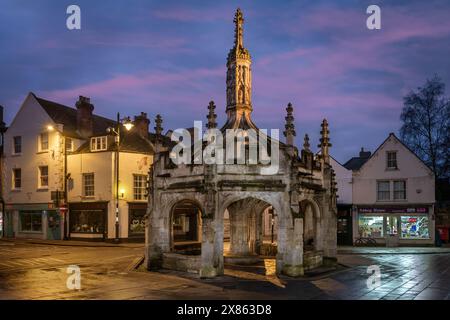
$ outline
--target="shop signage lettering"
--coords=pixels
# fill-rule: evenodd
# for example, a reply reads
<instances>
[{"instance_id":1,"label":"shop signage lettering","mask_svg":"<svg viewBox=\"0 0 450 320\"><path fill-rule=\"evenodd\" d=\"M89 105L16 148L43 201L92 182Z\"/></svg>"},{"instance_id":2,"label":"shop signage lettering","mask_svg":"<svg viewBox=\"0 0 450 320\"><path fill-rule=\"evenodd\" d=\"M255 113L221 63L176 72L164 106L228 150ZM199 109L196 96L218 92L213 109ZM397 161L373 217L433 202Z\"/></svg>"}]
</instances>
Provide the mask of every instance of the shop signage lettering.
<instances>
[{"instance_id":1,"label":"shop signage lettering","mask_svg":"<svg viewBox=\"0 0 450 320\"><path fill-rule=\"evenodd\" d=\"M428 213L428 208L426 207L422 207L402 208L369 208L365 207L367 208L358 208L359 213Z\"/></svg>"}]
</instances>

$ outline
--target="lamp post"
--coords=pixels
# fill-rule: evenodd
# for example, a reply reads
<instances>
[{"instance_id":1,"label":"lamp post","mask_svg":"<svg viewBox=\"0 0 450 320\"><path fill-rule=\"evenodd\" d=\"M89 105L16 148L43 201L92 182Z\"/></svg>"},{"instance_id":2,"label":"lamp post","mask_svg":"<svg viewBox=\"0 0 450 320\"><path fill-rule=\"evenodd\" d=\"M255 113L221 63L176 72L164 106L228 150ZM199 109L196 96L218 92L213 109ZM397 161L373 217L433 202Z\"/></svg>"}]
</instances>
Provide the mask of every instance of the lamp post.
<instances>
[{"instance_id":1,"label":"lamp post","mask_svg":"<svg viewBox=\"0 0 450 320\"><path fill-rule=\"evenodd\" d=\"M120 113L117 114L116 128L111 127L107 129L107 133L112 133L115 135L116 145L115 167L116 169L116 190L115 195L116 199L115 218L115 237L114 242L118 243L120 242L119 227L119 171L120 139L121 125L123 125L127 131L131 130L133 124L129 116L122 119L120 119Z\"/></svg>"}]
</instances>

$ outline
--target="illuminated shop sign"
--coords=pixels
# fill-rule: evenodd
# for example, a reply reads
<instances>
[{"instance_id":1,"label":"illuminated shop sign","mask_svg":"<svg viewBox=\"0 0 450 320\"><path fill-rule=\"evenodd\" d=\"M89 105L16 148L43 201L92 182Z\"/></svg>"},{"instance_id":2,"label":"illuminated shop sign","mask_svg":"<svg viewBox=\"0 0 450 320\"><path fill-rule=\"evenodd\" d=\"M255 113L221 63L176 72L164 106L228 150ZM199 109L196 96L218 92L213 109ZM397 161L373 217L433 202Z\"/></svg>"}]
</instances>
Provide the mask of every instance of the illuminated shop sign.
<instances>
[{"instance_id":1,"label":"illuminated shop sign","mask_svg":"<svg viewBox=\"0 0 450 320\"><path fill-rule=\"evenodd\" d=\"M391 208L387 207L381 208L376 208L370 207L372 208L365 207L367 208L358 208L359 213L428 213L428 207L422 207L402 208Z\"/></svg>"}]
</instances>

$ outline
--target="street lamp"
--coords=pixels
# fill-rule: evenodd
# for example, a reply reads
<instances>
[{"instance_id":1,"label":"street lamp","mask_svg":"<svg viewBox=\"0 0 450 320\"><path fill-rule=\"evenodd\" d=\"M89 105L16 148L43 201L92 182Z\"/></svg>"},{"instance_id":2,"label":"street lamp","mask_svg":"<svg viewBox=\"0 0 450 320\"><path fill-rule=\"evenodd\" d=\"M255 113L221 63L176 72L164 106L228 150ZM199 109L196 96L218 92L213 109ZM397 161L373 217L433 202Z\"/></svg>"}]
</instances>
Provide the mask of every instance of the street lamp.
<instances>
[{"instance_id":1,"label":"street lamp","mask_svg":"<svg viewBox=\"0 0 450 320\"><path fill-rule=\"evenodd\" d=\"M120 242L119 229L119 197L120 199L119 190L119 163L120 133L121 125L123 125L127 131L131 130L134 125L129 116L122 119L120 119L120 113L117 113L117 119L115 128L111 127L107 128L107 132L115 135L115 140L117 145L116 150L116 158L115 156L116 164L116 199L115 222L115 237L114 241L117 243Z\"/></svg>"}]
</instances>

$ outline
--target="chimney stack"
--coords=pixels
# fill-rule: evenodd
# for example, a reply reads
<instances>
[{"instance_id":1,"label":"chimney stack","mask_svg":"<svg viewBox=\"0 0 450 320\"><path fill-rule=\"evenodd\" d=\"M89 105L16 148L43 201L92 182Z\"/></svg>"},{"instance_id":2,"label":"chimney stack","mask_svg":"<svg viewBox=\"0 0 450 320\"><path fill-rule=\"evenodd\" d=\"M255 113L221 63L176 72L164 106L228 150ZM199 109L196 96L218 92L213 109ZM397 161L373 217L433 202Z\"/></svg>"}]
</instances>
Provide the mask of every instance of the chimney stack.
<instances>
[{"instance_id":1,"label":"chimney stack","mask_svg":"<svg viewBox=\"0 0 450 320\"><path fill-rule=\"evenodd\" d=\"M79 96L79 100L76 102L77 114L77 130L82 138L89 138L93 133L93 112L94 106L90 102L90 98L81 96Z\"/></svg>"},{"instance_id":2,"label":"chimney stack","mask_svg":"<svg viewBox=\"0 0 450 320\"><path fill-rule=\"evenodd\" d=\"M371 156L371 152L369 151L365 151L363 147L362 147L360 152L359 155L360 158L369 158Z\"/></svg>"},{"instance_id":3,"label":"chimney stack","mask_svg":"<svg viewBox=\"0 0 450 320\"><path fill-rule=\"evenodd\" d=\"M143 137L148 137L149 127L150 121L147 117L147 113L141 112L141 114L137 116L134 117L134 126L136 131Z\"/></svg>"}]
</instances>

